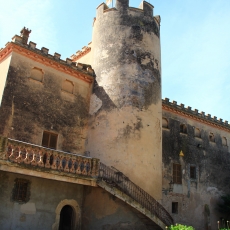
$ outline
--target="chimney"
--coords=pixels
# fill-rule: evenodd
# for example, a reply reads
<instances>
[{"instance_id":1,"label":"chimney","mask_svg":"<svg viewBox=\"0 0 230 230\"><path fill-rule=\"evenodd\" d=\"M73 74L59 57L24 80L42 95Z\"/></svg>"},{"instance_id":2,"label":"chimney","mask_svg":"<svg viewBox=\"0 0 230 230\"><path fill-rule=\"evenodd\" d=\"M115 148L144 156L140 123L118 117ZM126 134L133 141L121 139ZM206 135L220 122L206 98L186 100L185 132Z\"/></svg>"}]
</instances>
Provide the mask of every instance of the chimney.
<instances>
[{"instance_id":1,"label":"chimney","mask_svg":"<svg viewBox=\"0 0 230 230\"><path fill-rule=\"evenodd\" d=\"M22 41L23 44L27 44L29 36L29 35L31 32L32 31L25 27L19 32L21 33Z\"/></svg>"}]
</instances>

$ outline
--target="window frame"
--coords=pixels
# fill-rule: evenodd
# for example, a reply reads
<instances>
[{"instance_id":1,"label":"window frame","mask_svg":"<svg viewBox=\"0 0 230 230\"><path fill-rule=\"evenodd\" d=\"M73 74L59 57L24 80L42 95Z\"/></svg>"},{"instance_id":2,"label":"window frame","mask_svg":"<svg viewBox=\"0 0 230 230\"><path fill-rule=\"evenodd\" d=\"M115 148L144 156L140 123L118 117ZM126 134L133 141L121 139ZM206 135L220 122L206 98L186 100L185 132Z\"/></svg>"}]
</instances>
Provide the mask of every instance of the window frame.
<instances>
[{"instance_id":1,"label":"window frame","mask_svg":"<svg viewBox=\"0 0 230 230\"><path fill-rule=\"evenodd\" d=\"M192 180L197 180L197 171L196 173L197 169L195 165L190 165L189 168L189 178ZM191 173L191 169L193 169L193 173ZM192 174L196 177L192 177L191 175Z\"/></svg>"},{"instance_id":2,"label":"window frame","mask_svg":"<svg viewBox=\"0 0 230 230\"><path fill-rule=\"evenodd\" d=\"M41 145L46 148L55 149L57 149L58 135L58 134L53 132L47 131L43 131L42 139L42 143ZM56 138L55 143L55 147L51 146L50 144L51 140L51 136L55 137ZM48 134L48 145L45 144L44 134Z\"/></svg>"},{"instance_id":3,"label":"window frame","mask_svg":"<svg viewBox=\"0 0 230 230\"><path fill-rule=\"evenodd\" d=\"M179 212L179 203L177 202L172 202L172 211L171 209L172 213L173 214L178 214Z\"/></svg>"},{"instance_id":4,"label":"window frame","mask_svg":"<svg viewBox=\"0 0 230 230\"><path fill-rule=\"evenodd\" d=\"M25 179L20 178L16 178L14 182L14 187L12 193L12 201L20 203L25 203L29 201L30 191L30 181Z\"/></svg>"},{"instance_id":5,"label":"window frame","mask_svg":"<svg viewBox=\"0 0 230 230\"><path fill-rule=\"evenodd\" d=\"M182 184L182 169L181 164L175 163L173 163L173 183L176 184Z\"/></svg>"}]
</instances>

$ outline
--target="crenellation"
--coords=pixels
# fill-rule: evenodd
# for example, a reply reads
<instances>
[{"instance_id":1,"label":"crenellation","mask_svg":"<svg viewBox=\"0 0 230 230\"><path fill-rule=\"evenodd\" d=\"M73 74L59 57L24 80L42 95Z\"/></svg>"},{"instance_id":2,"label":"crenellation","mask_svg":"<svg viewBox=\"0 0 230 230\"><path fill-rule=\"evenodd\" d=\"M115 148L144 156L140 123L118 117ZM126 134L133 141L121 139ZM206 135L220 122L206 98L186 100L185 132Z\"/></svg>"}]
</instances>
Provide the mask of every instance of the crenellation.
<instances>
[{"instance_id":1,"label":"crenellation","mask_svg":"<svg viewBox=\"0 0 230 230\"><path fill-rule=\"evenodd\" d=\"M35 49L37 44L31 41L29 42L29 46L31 49Z\"/></svg>"},{"instance_id":2,"label":"crenellation","mask_svg":"<svg viewBox=\"0 0 230 230\"><path fill-rule=\"evenodd\" d=\"M48 49L44 47L41 48L42 53L46 54L47 55L48 55L49 49Z\"/></svg>"},{"instance_id":3,"label":"crenellation","mask_svg":"<svg viewBox=\"0 0 230 230\"><path fill-rule=\"evenodd\" d=\"M22 37L18 35L14 35L16 36L12 37L12 42L18 43L22 43ZM8 44L7 42L6 46Z\"/></svg>"},{"instance_id":4,"label":"crenellation","mask_svg":"<svg viewBox=\"0 0 230 230\"><path fill-rule=\"evenodd\" d=\"M61 55L60 54L55 52L54 54L54 58L57 60L60 60Z\"/></svg>"},{"instance_id":5,"label":"crenellation","mask_svg":"<svg viewBox=\"0 0 230 230\"><path fill-rule=\"evenodd\" d=\"M139 14L140 17L142 13L142 16L153 17L154 11L153 13L154 6L148 2L145 1L141 2L140 6L138 8L129 6L129 0L117 0L116 3L115 7L111 8L108 7L105 3L101 3L97 8L97 13L95 18L100 17L105 13L113 12L116 11L120 11L125 13L125 14L130 11L133 12L135 12ZM159 16L154 17L156 22L157 22L158 26L160 25L160 16L158 15Z\"/></svg>"},{"instance_id":6,"label":"crenellation","mask_svg":"<svg viewBox=\"0 0 230 230\"><path fill-rule=\"evenodd\" d=\"M154 6L149 3L145 1L141 2L140 6L138 7L144 11L144 15L147 16L148 16L152 17L153 15L153 10Z\"/></svg>"},{"instance_id":7,"label":"crenellation","mask_svg":"<svg viewBox=\"0 0 230 230\"><path fill-rule=\"evenodd\" d=\"M15 35L12 39L12 41L6 43L5 48L11 44L14 43L32 51L36 53L44 56L44 55L48 58L59 62L60 64L67 65L76 70L80 70L92 76L95 76L94 71L90 65L87 65L79 63L74 62L73 60L72 56L75 56L76 58L76 55L72 55L71 57L72 59L68 58L65 60L60 59L61 56L62 55L56 52L55 51L54 55L49 54L49 49L44 47L43 47L40 49L36 48L36 46L37 44L31 41L27 44L24 43L22 37L18 35ZM88 46L84 46L83 48L84 52L89 52L87 51L92 49ZM0 52L5 49L3 47L0 51ZM84 53L81 51L79 51L79 53ZM91 43L88 44L91 45Z\"/></svg>"},{"instance_id":8,"label":"crenellation","mask_svg":"<svg viewBox=\"0 0 230 230\"><path fill-rule=\"evenodd\" d=\"M70 58L66 58L66 62L69 66L70 65L72 64L72 60Z\"/></svg>"},{"instance_id":9,"label":"crenellation","mask_svg":"<svg viewBox=\"0 0 230 230\"><path fill-rule=\"evenodd\" d=\"M209 114L205 115L205 112L201 111L200 114L198 109L196 109L192 110L192 107L188 106L189 107L185 108L185 105L181 103L179 106L177 103L177 101L172 101L171 103L169 98L164 98L166 99L162 99L162 104L165 104L173 107L178 110L182 110L190 114L201 118L218 124L219 125L229 126L228 121L223 122L223 119L219 118L218 120L216 116L212 117L211 118L211 114Z\"/></svg>"}]
</instances>

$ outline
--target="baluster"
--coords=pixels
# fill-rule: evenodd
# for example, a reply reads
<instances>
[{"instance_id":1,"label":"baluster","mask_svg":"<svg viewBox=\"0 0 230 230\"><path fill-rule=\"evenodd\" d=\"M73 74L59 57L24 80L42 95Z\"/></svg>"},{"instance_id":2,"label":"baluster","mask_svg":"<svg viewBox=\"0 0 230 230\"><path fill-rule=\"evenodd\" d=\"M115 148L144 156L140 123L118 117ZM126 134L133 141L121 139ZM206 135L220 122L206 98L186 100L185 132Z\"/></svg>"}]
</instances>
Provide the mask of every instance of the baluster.
<instances>
[{"instance_id":1,"label":"baluster","mask_svg":"<svg viewBox=\"0 0 230 230\"><path fill-rule=\"evenodd\" d=\"M36 153L34 149L32 152L32 154L33 158L31 162L31 165L36 166L37 164L36 157Z\"/></svg>"},{"instance_id":2,"label":"baluster","mask_svg":"<svg viewBox=\"0 0 230 230\"><path fill-rule=\"evenodd\" d=\"M19 149L18 157L16 157L15 162L20 163L22 162L21 149L19 146L18 151Z\"/></svg>"},{"instance_id":3,"label":"baluster","mask_svg":"<svg viewBox=\"0 0 230 230\"><path fill-rule=\"evenodd\" d=\"M73 157L72 160L72 165L70 171L71 173L75 173L76 169L75 171L75 166L76 158Z\"/></svg>"},{"instance_id":4,"label":"baluster","mask_svg":"<svg viewBox=\"0 0 230 230\"><path fill-rule=\"evenodd\" d=\"M66 163L64 169L65 172L69 172L69 160L72 159L68 156L67 158L66 156Z\"/></svg>"},{"instance_id":5,"label":"baluster","mask_svg":"<svg viewBox=\"0 0 230 230\"><path fill-rule=\"evenodd\" d=\"M87 175L87 160L83 160L82 163L83 161L83 166L81 167L82 173L83 175ZM82 169L83 169L83 170L82 171Z\"/></svg>"},{"instance_id":6,"label":"baluster","mask_svg":"<svg viewBox=\"0 0 230 230\"><path fill-rule=\"evenodd\" d=\"M16 147L14 146L12 146L12 150L10 155L9 158L9 159L13 161L13 160L15 156L14 156L16 152Z\"/></svg>"},{"instance_id":7,"label":"baluster","mask_svg":"<svg viewBox=\"0 0 230 230\"><path fill-rule=\"evenodd\" d=\"M43 152L41 151L39 151L39 159L40 157L38 164L36 164L40 167L44 167L43 156Z\"/></svg>"},{"instance_id":8,"label":"baluster","mask_svg":"<svg viewBox=\"0 0 230 230\"><path fill-rule=\"evenodd\" d=\"M59 154L55 153L53 155L53 161L51 167L51 169L56 170L57 168L57 161L58 155Z\"/></svg>"},{"instance_id":9,"label":"baluster","mask_svg":"<svg viewBox=\"0 0 230 230\"><path fill-rule=\"evenodd\" d=\"M64 157L63 155L59 155L59 160L60 160L57 168L59 169L57 170L63 170L62 162Z\"/></svg>"},{"instance_id":10,"label":"baluster","mask_svg":"<svg viewBox=\"0 0 230 230\"><path fill-rule=\"evenodd\" d=\"M81 165L82 161L80 160L83 160L79 157L77 157L78 165L77 170L76 168L76 172L77 174L81 174Z\"/></svg>"},{"instance_id":11,"label":"baluster","mask_svg":"<svg viewBox=\"0 0 230 230\"><path fill-rule=\"evenodd\" d=\"M45 168L50 168L50 157L51 153L49 151L48 153L47 151L46 156Z\"/></svg>"},{"instance_id":12,"label":"baluster","mask_svg":"<svg viewBox=\"0 0 230 230\"><path fill-rule=\"evenodd\" d=\"M26 156L24 160L22 161L26 164L29 164L30 163L29 156L29 150L26 149Z\"/></svg>"}]
</instances>

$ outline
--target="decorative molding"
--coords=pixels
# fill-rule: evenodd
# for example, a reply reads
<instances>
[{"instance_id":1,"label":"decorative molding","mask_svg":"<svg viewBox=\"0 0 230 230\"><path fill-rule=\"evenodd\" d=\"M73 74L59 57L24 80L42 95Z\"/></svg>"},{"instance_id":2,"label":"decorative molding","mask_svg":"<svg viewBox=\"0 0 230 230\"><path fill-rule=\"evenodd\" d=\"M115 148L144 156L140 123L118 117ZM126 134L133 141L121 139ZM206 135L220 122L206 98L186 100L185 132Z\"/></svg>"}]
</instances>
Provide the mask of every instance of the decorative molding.
<instances>
[{"instance_id":1,"label":"decorative molding","mask_svg":"<svg viewBox=\"0 0 230 230\"><path fill-rule=\"evenodd\" d=\"M182 111L182 110L172 106L162 103L162 109L169 112L172 112L183 117L188 118L193 120L198 121L207 125L211 126L215 128L229 132L230 132L230 127L224 127L223 125L213 122L215 121L207 120L205 117L203 118L194 114L188 113L190 112Z\"/></svg>"},{"instance_id":2,"label":"decorative molding","mask_svg":"<svg viewBox=\"0 0 230 230\"><path fill-rule=\"evenodd\" d=\"M11 53L15 52L28 58L45 65L47 66L75 77L88 83L92 83L94 79L93 78L93 77L86 74L76 68L76 69L71 68L71 66L66 66L68 65L60 62L62 61L53 60L50 58L48 58L52 55L45 56L36 52L36 51L26 48L15 43L11 42L12 43L7 43L6 47L2 50L0 52L0 62Z\"/></svg>"}]
</instances>

